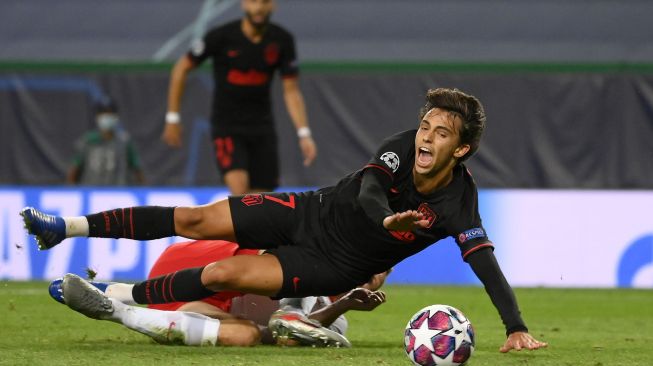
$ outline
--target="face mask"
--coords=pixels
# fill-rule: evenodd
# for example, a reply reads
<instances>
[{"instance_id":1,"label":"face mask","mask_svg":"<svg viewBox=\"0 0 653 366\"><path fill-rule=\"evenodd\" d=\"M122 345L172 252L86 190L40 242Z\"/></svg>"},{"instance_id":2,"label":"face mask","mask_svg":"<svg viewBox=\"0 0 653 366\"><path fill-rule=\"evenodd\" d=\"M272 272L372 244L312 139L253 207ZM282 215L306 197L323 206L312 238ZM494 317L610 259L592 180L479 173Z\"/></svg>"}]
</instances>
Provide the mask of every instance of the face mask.
<instances>
[{"instance_id":1,"label":"face mask","mask_svg":"<svg viewBox=\"0 0 653 366\"><path fill-rule=\"evenodd\" d=\"M98 116L97 115L96 120L99 129L103 131L109 131L114 129L118 123L119 120L117 115L113 114L102 114Z\"/></svg>"}]
</instances>

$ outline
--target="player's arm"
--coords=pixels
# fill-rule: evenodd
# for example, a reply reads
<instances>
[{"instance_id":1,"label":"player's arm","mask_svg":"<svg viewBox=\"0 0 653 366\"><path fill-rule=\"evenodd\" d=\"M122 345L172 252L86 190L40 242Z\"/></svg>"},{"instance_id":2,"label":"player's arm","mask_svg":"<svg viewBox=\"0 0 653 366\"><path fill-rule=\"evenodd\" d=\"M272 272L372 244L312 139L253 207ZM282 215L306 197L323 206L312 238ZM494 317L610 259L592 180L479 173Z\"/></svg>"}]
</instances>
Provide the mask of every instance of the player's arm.
<instances>
[{"instance_id":1,"label":"player's arm","mask_svg":"<svg viewBox=\"0 0 653 366\"><path fill-rule=\"evenodd\" d=\"M314 160L317 154L317 149L309 128L307 115L303 96L299 86L298 77L283 77L283 85L284 101L290 117L297 131L300 146L304 159L304 165L309 166Z\"/></svg>"},{"instance_id":2,"label":"player's arm","mask_svg":"<svg viewBox=\"0 0 653 366\"><path fill-rule=\"evenodd\" d=\"M187 75L191 70L195 68L195 64L186 53L176 62L171 72L168 93L168 107L166 115L166 122L162 138L169 146L176 147L180 147L182 142L181 137L182 129L179 116L181 100L184 90Z\"/></svg>"},{"instance_id":3,"label":"player's arm","mask_svg":"<svg viewBox=\"0 0 653 366\"><path fill-rule=\"evenodd\" d=\"M470 265L476 275L484 285L485 289L494 305L497 309L506 328L506 333L508 338L504 344L500 349L501 352L507 352L512 349L519 350L523 348L532 350L547 346L546 343L538 341L529 334L526 326L522 319L514 293L504 276L490 247L484 247L471 253L464 258Z\"/></svg>"},{"instance_id":4,"label":"player's arm","mask_svg":"<svg viewBox=\"0 0 653 366\"><path fill-rule=\"evenodd\" d=\"M319 321L323 326L328 327L332 325L337 319L348 311L352 310L363 311L371 311L386 301L386 294L382 291L373 291L363 288L357 288L352 290L334 302L308 315L309 318Z\"/></svg>"},{"instance_id":5,"label":"player's arm","mask_svg":"<svg viewBox=\"0 0 653 366\"><path fill-rule=\"evenodd\" d=\"M398 213L393 212L389 206L387 195L392 183L392 177L382 167L368 166L363 173L358 199L361 206L367 215L373 222L381 224L388 230L405 231L411 231L417 228L428 226L428 220L423 220L423 215L414 210Z\"/></svg>"}]
</instances>

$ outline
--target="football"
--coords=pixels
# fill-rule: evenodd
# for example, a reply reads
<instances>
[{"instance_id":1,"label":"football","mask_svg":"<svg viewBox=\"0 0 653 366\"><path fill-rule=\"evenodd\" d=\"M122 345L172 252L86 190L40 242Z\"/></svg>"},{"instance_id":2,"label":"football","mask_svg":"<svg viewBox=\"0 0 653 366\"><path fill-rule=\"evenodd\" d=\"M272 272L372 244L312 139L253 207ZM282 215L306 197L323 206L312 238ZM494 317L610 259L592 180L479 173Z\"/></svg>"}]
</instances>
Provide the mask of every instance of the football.
<instances>
[{"instance_id":1,"label":"football","mask_svg":"<svg viewBox=\"0 0 653 366\"><path fill-rule=\"evenodd\" d=\"M474 330L471 323L461 311L449 305L436 304L423 308L413 315L406 325L404 341L406 355L416 365L463 365L471 356L474 350L475 342Z\"/></svg>"}]
</instances>

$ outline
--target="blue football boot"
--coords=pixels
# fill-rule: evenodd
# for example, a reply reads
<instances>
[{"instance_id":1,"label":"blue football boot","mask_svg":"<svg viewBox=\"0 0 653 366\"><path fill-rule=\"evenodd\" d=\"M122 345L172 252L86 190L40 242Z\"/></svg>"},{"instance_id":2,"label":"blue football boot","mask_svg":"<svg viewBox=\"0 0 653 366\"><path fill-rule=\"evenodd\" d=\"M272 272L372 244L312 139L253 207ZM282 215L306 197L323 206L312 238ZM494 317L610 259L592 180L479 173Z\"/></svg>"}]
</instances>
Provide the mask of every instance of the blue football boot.
<instances>
[{"instance_id":1,"label":"blue football boot","mask_svg":"<svg viewBox=\"0 0 653 366\"><path fill-rule=\"evenodd\" d=\"M28 233L34 235L38 244L39 250L46 250L52 248L66 238L65 233L65 223L62 217L50 215L44 213L32 207L27 207L20 211L20 214L23 218L25 228L27 229Z\"/></svg>"},{"instance_id":2,"label":"blue football boot","mask_svg":"<svg viewBox=\"0 0 653 366\"><path fill-rule=\"evenodd\" d=\"M65 304L64 296L62 288L63 278L57 278L50 283L48 290L51 297L56 301L60 303ZM110 283L91 281L87 281L92 285L104 293L107 287Z\"/></svg>"}]
</instances>

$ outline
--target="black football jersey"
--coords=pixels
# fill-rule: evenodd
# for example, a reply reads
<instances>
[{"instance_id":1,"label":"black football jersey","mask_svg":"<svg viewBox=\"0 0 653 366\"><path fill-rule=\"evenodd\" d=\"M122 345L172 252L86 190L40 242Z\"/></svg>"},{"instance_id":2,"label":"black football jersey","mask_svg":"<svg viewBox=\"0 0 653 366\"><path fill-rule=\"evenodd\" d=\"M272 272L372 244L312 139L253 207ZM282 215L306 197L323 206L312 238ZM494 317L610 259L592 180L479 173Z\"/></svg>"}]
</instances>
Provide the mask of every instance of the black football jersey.
<instances>
[{"instance_id":1,"label":"black football jersey","mask_svg":"<svg viewBox=\"0 0 653 366\"><path fill-rule=\"evenodd\" d=\"M282 77L295 77L298 73L294 40L291 34L280 26L270 23L260 42L252 43L241 30L241 21L237 20L211 30L199 41L195 42L187 54L197 66L208 58L212 59L213 75L215 82L215 90L213 95L212 112L213 132L224 134L270 134L273 130L273 120L270 96L270 87L275 71L279 70Z\"/></svg>"},{"instance_id":2,"label":"black football jersey","mask_svg":"<svg viewBox=\"0 0 653 366\"><path fill-rule=\"evenodd\" d=\"M364 168L344 178L334 187L327 188L319 191L325 195L324 214L329 217L323 223L326 238L322 244L325 255L329 256L336 265L352 268L358 268L368 273L379 273L436 242L450 236L454 237L463 257L481 248L492 246L482 225L478 209L478 193L473 178L462 163L454 168L452 181L446 186L428 195L422 195L415 188L412 174L415 157L415 138L416 130L409 130L387 138L374 156ZM386 194L391 209L395 212L414 210L421 212L429 222L428 228L407 232L389 231L383 227L381 222L373 222L358 202L362 175L366 169L379 169L390 187Z\"/></svg>"}]
</instances>

